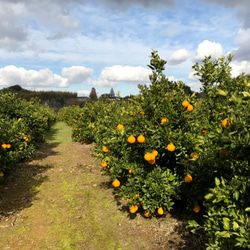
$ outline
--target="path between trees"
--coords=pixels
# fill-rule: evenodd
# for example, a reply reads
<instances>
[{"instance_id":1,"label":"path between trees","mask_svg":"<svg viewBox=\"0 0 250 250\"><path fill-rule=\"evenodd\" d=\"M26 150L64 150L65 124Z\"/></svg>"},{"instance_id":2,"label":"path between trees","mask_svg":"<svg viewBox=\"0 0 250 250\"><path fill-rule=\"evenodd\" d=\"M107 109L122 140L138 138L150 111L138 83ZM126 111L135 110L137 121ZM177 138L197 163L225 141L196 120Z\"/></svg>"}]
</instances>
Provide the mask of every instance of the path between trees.
<instances>
[{"instance_id":1,"label":"path between trees","mask_svg":"<svg viewBox=\"0 0 250 250\"><path fill-rule=\"evenodd\" d=\"M41 144L32 160L19 165L15 173L0 182L0 249L7 250L29 250L44 249L59 250L63 249L76 250L131 250L144 249L148 250L167 249L203 249L201 245L202 239L195 237L184 231L185 224L180 220L169 214L159 218L145 219L141 214L130 215L125 201L119 200L116 196L109 177L101 171L100 162L94 160L91 156L91 145L84 145L71 141L71 128L64 123L58 121L52 128L47 144Z\"/></svg>"}]
</instances>

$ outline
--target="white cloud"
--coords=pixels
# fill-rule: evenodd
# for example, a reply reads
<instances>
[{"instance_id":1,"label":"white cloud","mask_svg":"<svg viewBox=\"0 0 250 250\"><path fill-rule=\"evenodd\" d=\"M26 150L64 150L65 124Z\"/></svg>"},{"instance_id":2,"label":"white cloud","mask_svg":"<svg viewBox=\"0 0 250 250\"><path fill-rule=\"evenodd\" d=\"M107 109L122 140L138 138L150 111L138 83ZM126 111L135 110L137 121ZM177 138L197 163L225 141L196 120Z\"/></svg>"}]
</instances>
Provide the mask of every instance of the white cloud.
<instances>
[{"instance_id":1,"label":"white cloud","mask_svg":"<svg viewBox=\"0 0 250 250\"><path fill-rule=\"evenodd\" d=\"M238 44L238 48L231 51L231 52L236 60L250 60L250 45L249 47L250 41L250 28L246 29L240 29L238 33L238 37L236 39L236 43Z\"/></svg>"},{"instance_id":2,"label":"white cloud","mask_svg":"<svg viewBox=\"0 0 250 250\"><path fill-rule=\"evenodd\" d=\"M32 70L27 70L21 67L19 68L15 67L17 66L10 65L0 69L0 86L10 86L15 85L17 84L28 88L33 87L35 88L40 87L44 88L45 87L63 87L67 85L67 79L63 78L57 74L53 74L53 72L47 68L46 69L42 69L38 71Z\"/></svg>"},{"instance_id":3,"label":"white cloud","mask_svg":"<svg viewBox=\"0 0 250 250\"><path fill-rule=\"evenodd\" d=\"M241 74L241 73L250 74L250 62L247 61L243 61L238 64L234 63L231 63L232 71L232 73L231 71L233 77L235 77Z\"/></svg>"},{"instance_id":4,"label":"white cloud","mask_svg":"<svg viewBox=\"0 0 250 250\"><path fill-rule=\"evenodd\" d=\"M83 82L87 80L92 74L93 73L93 69L88 68L81 66L73 66L69 68L63 68L62 71L62 76L66 77L69 85L82 83Z\"/></svg>"},{"instance_id":5,"label":"white cloud","mask_svg":"<svg viewBox=\"0 0 250 250\"><path fill-rule=\"evenodd\" d=\"M77 92L77 96L89 96L90 95L90 91L86 90L80 90L78 91Z\"/></svg>"},{"instance_id":6,"label":"white cloud","mask_svg":"<svg viewBox=\"0 0 250 250\"><path fill-rule=\"evenodd\" d=\"M170 56L170 57L168 61L168 62L170 65L174 65L179 64L187 60L189 56L189 54L187 50L185 49L180 49L176 51Z\"/></svg>"},{"instance_id":7,"label":"white cloud","mask_svg":"<svg viewBox=\"0 0 250 250\"><path fill-rule=\"evenodd\" d=\"M21 18L26 15L26 12L23 4L21 3L16 3L16 4L5 2L1 2L0 9L0 46L1 48L5 48L10 51L16 51L19 47L21 43L27 39L27 32L25 23Z\"/></svg>"},{"instance_id":8,"label":"white cloud","mask_svg":"<svg viewBox=\"0 0 250 250\"><path fill-rule=\"evenodd\" d=\"M119 82L123 82L137 84L145 84L149 83L149 75L151 74L151 70L139 66L137 67L127 66L115 65L111 67L105 67L102 71L97 81L92 81L88 83L94 86L111 87L112 87L116 86Z\"/></svg>"},{"instance_id":9,"label":"white cloud","mask_svg":"<svg viewBox=\"0 0 250 250\"><path fill-rule=\"evenodd\" d=\"M222 47L220 43L217 43L206 40L203 41L203 42L199 44L197 49L196 52L195 60L203 60L205 56L207 56L211 55L212 59L216 59L222 55L223 53Z\"/></svg>"},{"instance_id":10,"label":"white cloud","mask_svg":"<svg viewBox=\"0 0 250 250\"><path fill-rule=\"evenodd\" d=\"M196 75L194 75L195 71L193 71L189 73L188 78L190 81L198 81L200 77Z\"/></svg>"}]
</instances>

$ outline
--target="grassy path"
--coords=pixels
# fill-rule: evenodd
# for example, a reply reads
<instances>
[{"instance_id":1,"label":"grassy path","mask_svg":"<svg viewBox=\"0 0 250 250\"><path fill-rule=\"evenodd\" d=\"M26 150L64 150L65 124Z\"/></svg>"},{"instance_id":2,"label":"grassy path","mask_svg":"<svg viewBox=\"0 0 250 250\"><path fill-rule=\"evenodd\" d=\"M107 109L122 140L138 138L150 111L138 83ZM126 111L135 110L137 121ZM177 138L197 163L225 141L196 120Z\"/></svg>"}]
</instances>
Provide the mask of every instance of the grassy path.
<instances>
[{"instance_id":1,"label":"grassy path","mask_svg":"<svg viewBox=\"0 0 250 250\"><path fill-rule=\"evenodd\" d=\"M99 162L94 162L90 155L91 145L82 145L78 143L71 142L71 129L61 122L57 122L52 128L48 142L41 145L31 161L21 164L16 173L3 183L0 184L0 207L1 211L0 230L0 249L22 250L47 249L55 250L68 249L106 250L169 249L189 249L187 248L174 248L177 243L183 245L183 239L174 232L179 225L174 217L146 220L139 214L134 217L130 216L125 206L115 199L109 178L101 172Z\"/></svg>"}]
</instances>

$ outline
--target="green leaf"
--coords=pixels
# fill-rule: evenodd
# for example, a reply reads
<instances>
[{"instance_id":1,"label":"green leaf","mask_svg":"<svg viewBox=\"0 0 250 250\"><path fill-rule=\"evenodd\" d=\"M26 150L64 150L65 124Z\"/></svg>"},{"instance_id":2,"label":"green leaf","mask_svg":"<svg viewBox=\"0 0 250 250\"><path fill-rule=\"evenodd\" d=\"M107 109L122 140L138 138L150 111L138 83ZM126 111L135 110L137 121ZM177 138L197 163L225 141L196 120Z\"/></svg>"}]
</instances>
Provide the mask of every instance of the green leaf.
<instances>
[{"instance_id":1,"label":"green leaf","mask_svg":"<svg viewBox=\"0 0 250 250\"><path fill-rule=\"evenodd\" d=\"M215 196L211 193L210 193L204 196L206 197L203 197L207 200L211 199Z\"/></svg>"},{"instance_id":2,"label":"green leaf","mask_svg":"<svg viewBox=\"0 0 250 250\"><path fill-rule=\"evenodd\" d=\"M233 195L233 198L236 200L240 199L239 198L239 191L236 190Z\"/></svg>"},{"instance_id":3,"label":"green leaf","mask_svg":"<svg viewBox=\"0 0 250 250\"><path fill-rule=\"evenodd\" d=\"M224 91L218 88L216 89L217 95L226 96L227 94L228 93Z\"/></svg>"},{"instance_id":4,"label":"green leaf","mask_svg":"<svg viewBox=\"0 0 250 250\"><path fill-rule=\"evenodd\" d=\"M247 212L250 212L250 207L248 207L244 210Z\"/></svg>"},{"instance_id":5,"label":"green leaf","mask_svg":"<svg viewBox=\"0 0 250 250\"><path fill-rule=\"evenodd\" d=\"M228 231L230 228L230 224L229 226L230 219L225 217L223 219L223 228Z\"/></svg>"},{"instance_id":6,"label":"green leaf","mask_svg":"<svg viewBox=\"0 0 250 250\"><path fill-rule=\"evenodd\" d=\"M216 176L215 181L216 186L219 186L220 184L220 182L219 177L218 179Z\"/></svg>"},{"instance_id":7,"label":"green leaf","mask_svg":"<svg viewBox=\"0 0 250 250\"><path fill-rule=\"evenodd\" d=\"M230 238L230 233L226 231L223 231L219 233L219 237L220 236L224 238Z\"/></svg>"},{"instance_id":8,"label":"green leaf","mask_svg":"<svg viewBox=\"0 0 250 250\"><path fill-rule=\"evenodd\" d=\"M194 220L189 220L188 223L189 225L186 227L199 227L200 225Z\"/></svg>"},{"instance_id":9,"label":"green leaf","mask_svg":"<svg viewBox=\"0 0 250 250\"><path fill-rule=\"evenodd\" d=\"M233 222L233 230L236 231L239 227L238 223L234 221Z\"/></svg>"}]
</instances>

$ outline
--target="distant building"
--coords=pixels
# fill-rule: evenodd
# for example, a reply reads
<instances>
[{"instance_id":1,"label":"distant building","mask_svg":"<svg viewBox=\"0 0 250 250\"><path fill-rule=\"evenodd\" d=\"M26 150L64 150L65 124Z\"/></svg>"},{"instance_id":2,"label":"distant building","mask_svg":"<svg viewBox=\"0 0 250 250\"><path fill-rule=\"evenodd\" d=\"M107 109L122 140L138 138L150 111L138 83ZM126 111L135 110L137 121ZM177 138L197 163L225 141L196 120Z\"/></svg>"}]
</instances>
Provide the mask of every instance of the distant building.
<instances>
[{"instance_id":1,"label":"distant building","mask_svg":"<svg viewBox=\"0 0 250 250\"><path fill-rule=\"evenodd\" d=\"M90 99L89 97L85 96L78 96L77 99L79 101L86 101Z\"/></svg>"},{"instance_id":2,"label":"distant building","mask_svg":"<svg viewBox=\"0 0 250 250\"><path fill-rule=\"evenodd\" d=\"M106 93L101 95L100 97L103 98L108 98L113 100L120 99L120 97L115 96L115 93L113 88L111 88L110 93Z\"/></svg>"}]
</instances>

